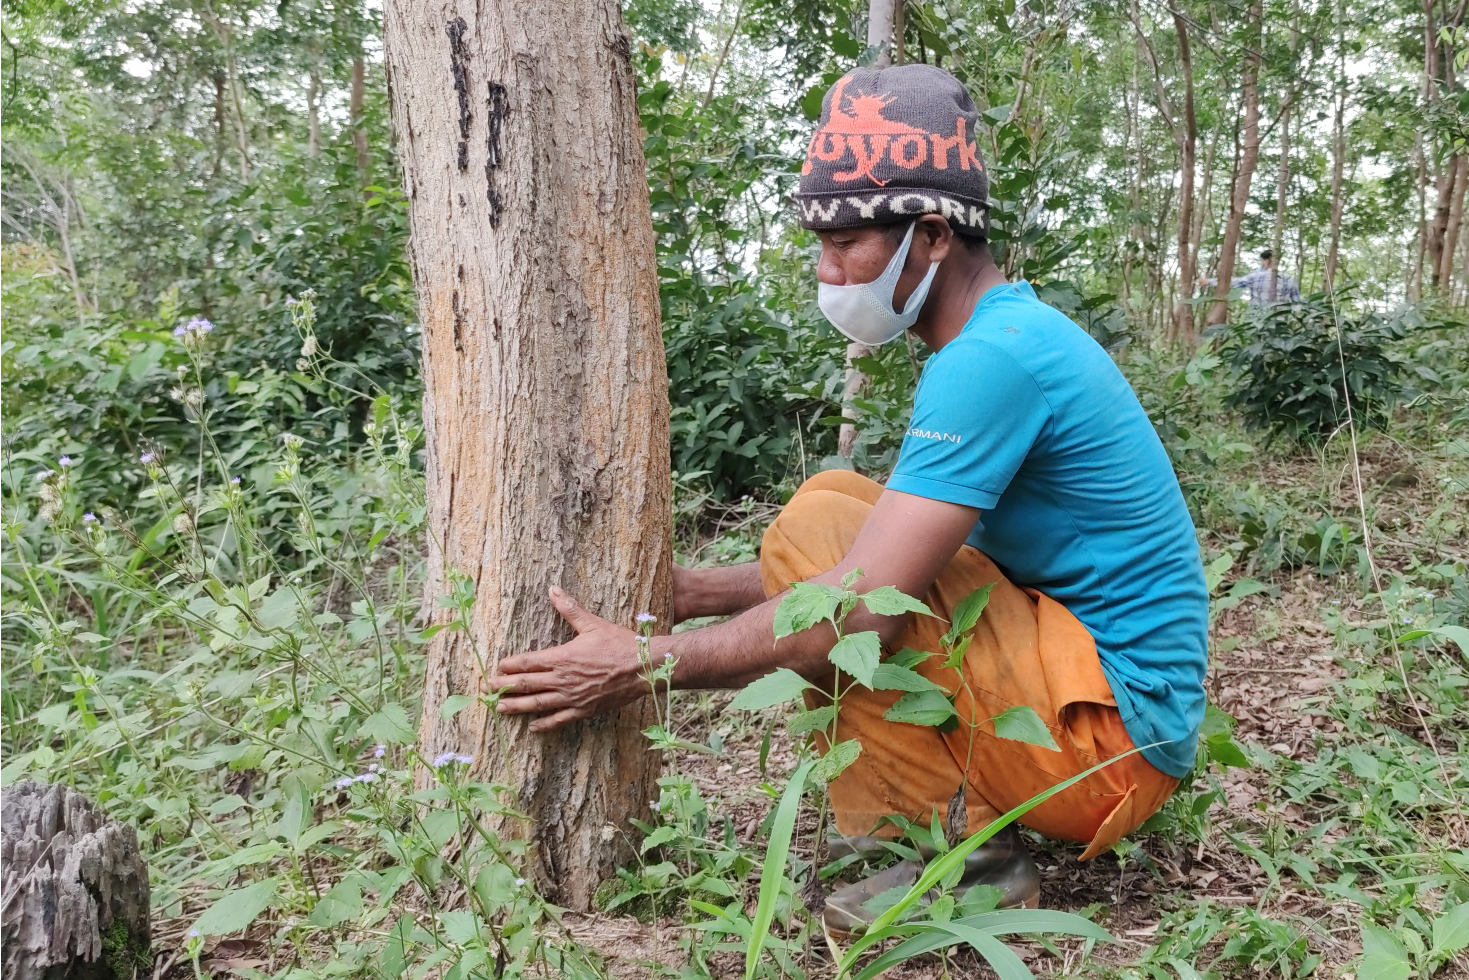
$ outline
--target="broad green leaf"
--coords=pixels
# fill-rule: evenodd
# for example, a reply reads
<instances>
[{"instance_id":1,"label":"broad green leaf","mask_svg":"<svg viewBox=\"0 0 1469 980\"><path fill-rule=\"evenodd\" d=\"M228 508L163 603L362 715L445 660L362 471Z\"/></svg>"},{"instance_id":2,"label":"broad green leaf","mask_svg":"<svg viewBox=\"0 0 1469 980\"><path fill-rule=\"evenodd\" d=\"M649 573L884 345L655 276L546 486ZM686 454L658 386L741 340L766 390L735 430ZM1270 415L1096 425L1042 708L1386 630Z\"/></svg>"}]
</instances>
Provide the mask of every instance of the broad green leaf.
<instances>
[{"instance_id":1,"label":"broad green leaf","mask_svg":"<svg viewBox=\"0 0 1469 980\"><path fill-rule=\"evenodd\" d=\"M467 695L459 694L447 696L441 705L439 713L442 719L449 720L477 699Z\"/></svg>"},{"instance_id":2,"label":"broad green leaf","mask_svg":"<svg viewBox=\"0 0 1469 980\"><path fill-rule=\"evenodd\" d=\"M370 738L377 742L388 744L411 744L415 737L415 730L402 706L394 702L390 702L363 721L358 730L359 736Z\"/></svg>"},{"instance_id":3,"label":"broad green leaf","mask_svg":"<svg viewBox=\"0 0 1469 980\"><path fill-rule=\"evenodd\" d=\"M1432 940L1435 951L1442 953L1456 953L1469 946L1469 902L1457 906L1445 912L1434 921L1432 929Z\"/></svg>"},{"instance_id":4,"label":"broad green leaf","mask_svg":"<svg viewBox=\"0 0 1469 980\"><path fill-rule=\"evenodd\" d=\"M834 743L813 768L812 773L815 778L828 783L834 780L860 756L862 745L854 738Z\"/></svg>"},{"instance_id":5,"label":"broad green leaf","mask_svg":"<svg viewBox=\"0 0 1469 980\"><path fill-rule=\"evenodd\" d=\"M1055 751L1061 751L1044 722L1032 708L1022 705L1007 710L994 718L996 737L1042 747Z\"/></svg>"},{"instance_id":6,"label":"broad green leaf","mask_svg":"<svg viewBox=\"0 0 1469 980\"><path fill-rule=\"evenodd\" d=\"M972 592L957 604L953 612L953 618L949 630L944 634L943 643L945 647L952 647L960 637L968 634L978 623L988 603L993 584L981 587Z\"/></svg>"},{"instance_id":7,"label":"broad green leaf","mask_svg":"<svg viewBox=\"0 0 1469 980\"><path fill-rule=\"evenodd\" d=\"M930 727L937 727L957 717L957 711L940 689L906 693L890 708L884 714L884 720Z\"/></svg>"},{"instance_id":8,"label":"broad green leaf","mask_svg":"<svg viewBox=\"0 0 1469 980\"><path fill-rule=\"evenodd\" d=\"M731 702L730 707L742 710L761 710L796 699L813 686L801 676L788 668L780 668L746 685Z\"/></svg>"},{"instance_id":9,"label":"broad green leaf","mask_svg":"<svg viewBox=\"0 0 1469 980\"><path fill-rule=\"evenodd\" d=\"M331 928L353 919L360 915L363 908L361 878L350 877L338 883L322 895L309 916L309 922L321 928Z\"/></svg>"},{"instance_id":10,"label":"broad green leaf","mask_svg":"<svg viewBox=\"0 0 1469 980\"><path fill-rule=\"evenodd\" d=\"M752 921L746 953L745 980L753 980L759 964L761 952L768 937L786 877L786 866L790 843L806 779L815 762L808 760L800 765L792 775L777 806L761 872L758 901Z\"/></svg>"},{"instance_id":11,"label":"broad green leaf","mask_svg":"<svg viewBox=\"0 0 1469 980\"><path fill-rule=\"evenodd\" d=\"M1434 627L1410 631L1397 638L1399 643L1406 642L1430 635L1436 635L1449 640L1456 644L1465 657L1469 659L1469 628L1451 625Z\"/></svg>"},{"instance_id":12,"label":"broad green leaf","mask_svg":"<svg viewBox=\"0 0 1469 980\"><path fill-rule=\"evenodd\" d=\"M813 583L794 583L791 593L777 606L774 618L774 634L777 640L800 632L825 620L832 620L847 592L840 587Z\"/></svg>"},{"instance_id":13,"label":"broad green leaf","mask_svg":"<svg viewBox=\"0 0 1469 980\"><path fill-rule=\"evenodd\" d=\"M1413 972L1407 951L1397 937L1387 930L1369 922L1362 922L1361 927L1363 955L1358 965L1357 980L1405 980Z\"/></svg>"},{"instance_id":14,"label":"broad green leaf","mask_svg":"<svg viewBox=\"0 0 1469 980\"><path fill-rule=\"evenodd\" d=\"M835 721L837 708L833 705L824 705L814 709L804 710L791 717L787 723L787 727L791 734L797 736L806 735L819 730L825 730Z\"/></svg>"},{"instance_id":15,"label":"broad green leaf","mask_svg":"<svg viewBox=\"0 0 1469 980\"><path fill-rule=\"evenodd\" d=\"M944 689L935 682L909 668L896 665L891 660L877 665L870 687L874 690L896 690L910 692L934 691L945 695Z\"/></svg>"},{"instance_id":16,"label":"broad green leaf","mask_svg":"<svg viewBox=\"0 0 1469 980\"><path fill-rule=\"evenodd\" d=\"M829 654L829 659L834 665L854 678L865 687L872 689L873 675L881 660L881 648L879 635L874 630L845 635L833 646Z\"/></svg>"},{"instance_id":17,"label":"broad green leaf","mask_svg":"<svg viewBox=\"0 0 1469 980\"><path fill-rule=\"evenodd\" d=\"M278 879L270 878L229 893L219 899L206 910L195 923L194 928L203 936L224 935L244 930L269 906L277 893Z\"/></svg>"},{"instance_id":18,"label":"broad green leaf","mask_svg":"<svg viewBox=\"0 0 1469 980\"><path fill-rule=\"evenodd\" d=\"M909 596L892 586L881 586L865 593L860 596L862 602L870 612L876 615L893 616L911 613L917 613L929 616L935 615L931 609L921 600Z\"/></svg>"}]
</instances>

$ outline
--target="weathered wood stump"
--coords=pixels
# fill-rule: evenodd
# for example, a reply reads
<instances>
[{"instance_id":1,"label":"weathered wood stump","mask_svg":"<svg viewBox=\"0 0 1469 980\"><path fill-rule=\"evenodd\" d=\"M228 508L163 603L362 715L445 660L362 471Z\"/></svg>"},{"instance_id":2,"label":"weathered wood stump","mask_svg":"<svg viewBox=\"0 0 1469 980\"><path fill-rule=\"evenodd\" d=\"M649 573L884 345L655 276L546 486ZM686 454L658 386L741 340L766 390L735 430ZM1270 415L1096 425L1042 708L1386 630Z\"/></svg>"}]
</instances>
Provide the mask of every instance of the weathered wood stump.
<instances>
[{"instance_id":1,"label":"weathered wood stump","mask_svg":"<svg viewBox=\"0 0 1469 980\"><path fill-rule=\"evenodd\" d=\"M27 781L6 788L0 801L0 940L5 980L127 980L146 975L150 964L149 879L133 827L111 820L84 796L62 785L43 786Z\"/></svg>"}]
</instances>

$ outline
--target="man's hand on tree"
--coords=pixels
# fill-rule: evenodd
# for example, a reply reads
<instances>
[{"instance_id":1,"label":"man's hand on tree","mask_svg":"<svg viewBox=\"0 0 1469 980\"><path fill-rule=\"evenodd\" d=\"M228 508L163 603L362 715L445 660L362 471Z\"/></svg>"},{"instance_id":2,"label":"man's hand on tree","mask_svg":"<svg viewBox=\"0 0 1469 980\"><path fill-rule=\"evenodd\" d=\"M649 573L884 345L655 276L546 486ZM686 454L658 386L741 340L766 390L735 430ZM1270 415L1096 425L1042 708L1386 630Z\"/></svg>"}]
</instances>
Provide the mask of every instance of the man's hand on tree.
<instances>
[{"instance_id":1,"label":"man's hand on tree","mask_svg":"<svg viewBox=\"0 0 1469 980\"><path fill-rule=\"evenodd\" d=\"M567 644L502 659L494 673L481 680L482 693L501 692L498 709L503 714L540 714L530 725L532 732L548 731L564 724L608 712L634 701L649 691L637 653L637 633L596 616L559 588L550 589L552 603L579 635Z\"/></svg>"}]
</instances>

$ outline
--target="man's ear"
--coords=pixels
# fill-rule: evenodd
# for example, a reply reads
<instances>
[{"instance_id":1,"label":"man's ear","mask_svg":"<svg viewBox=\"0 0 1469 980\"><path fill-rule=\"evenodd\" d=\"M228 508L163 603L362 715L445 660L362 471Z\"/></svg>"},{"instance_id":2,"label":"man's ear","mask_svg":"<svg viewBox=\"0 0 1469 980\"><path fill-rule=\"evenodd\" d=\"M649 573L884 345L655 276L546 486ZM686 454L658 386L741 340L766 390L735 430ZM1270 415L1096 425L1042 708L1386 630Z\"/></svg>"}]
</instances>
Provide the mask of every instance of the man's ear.
<instances>
[{"instance_id":1,"label":"man's ear","mask_svg":"<svg viewBox=\"0 0 1469 980\"><path fill-rule=\"evenodd\" d=\"M946 219L936 214L930 214L919 217L915 230L914 250L919 251L921 256L926 252L926 256L923 260L925 266L933 262L941 262L950 254L955 243L953 230Z\"/></svg>"}]
</instances>

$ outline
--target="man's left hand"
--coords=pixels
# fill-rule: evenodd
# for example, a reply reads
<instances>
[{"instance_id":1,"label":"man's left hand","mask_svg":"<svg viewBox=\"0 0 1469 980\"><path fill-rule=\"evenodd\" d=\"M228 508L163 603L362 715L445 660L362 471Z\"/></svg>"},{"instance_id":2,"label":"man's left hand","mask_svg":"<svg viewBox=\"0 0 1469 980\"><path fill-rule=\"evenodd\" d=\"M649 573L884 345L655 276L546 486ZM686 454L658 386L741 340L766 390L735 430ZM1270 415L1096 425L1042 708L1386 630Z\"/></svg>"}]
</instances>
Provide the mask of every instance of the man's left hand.
<instances>
[{"instance_id":1,"label":"man's left hand","mask_svg":"<svg viewBox=\"0 0 1469 980\"><path fill-rule=\"evenodd\" d=\"M650 691L637 653L638 634L596 616L559 588L550 589L552 603L579 635L561 646L503 658L492 673L481 681L482 692L502 692L497 709L504 714L539 714L530 727L532 732L541 732L622 707Z\"/></svg>"}]
</instances>

